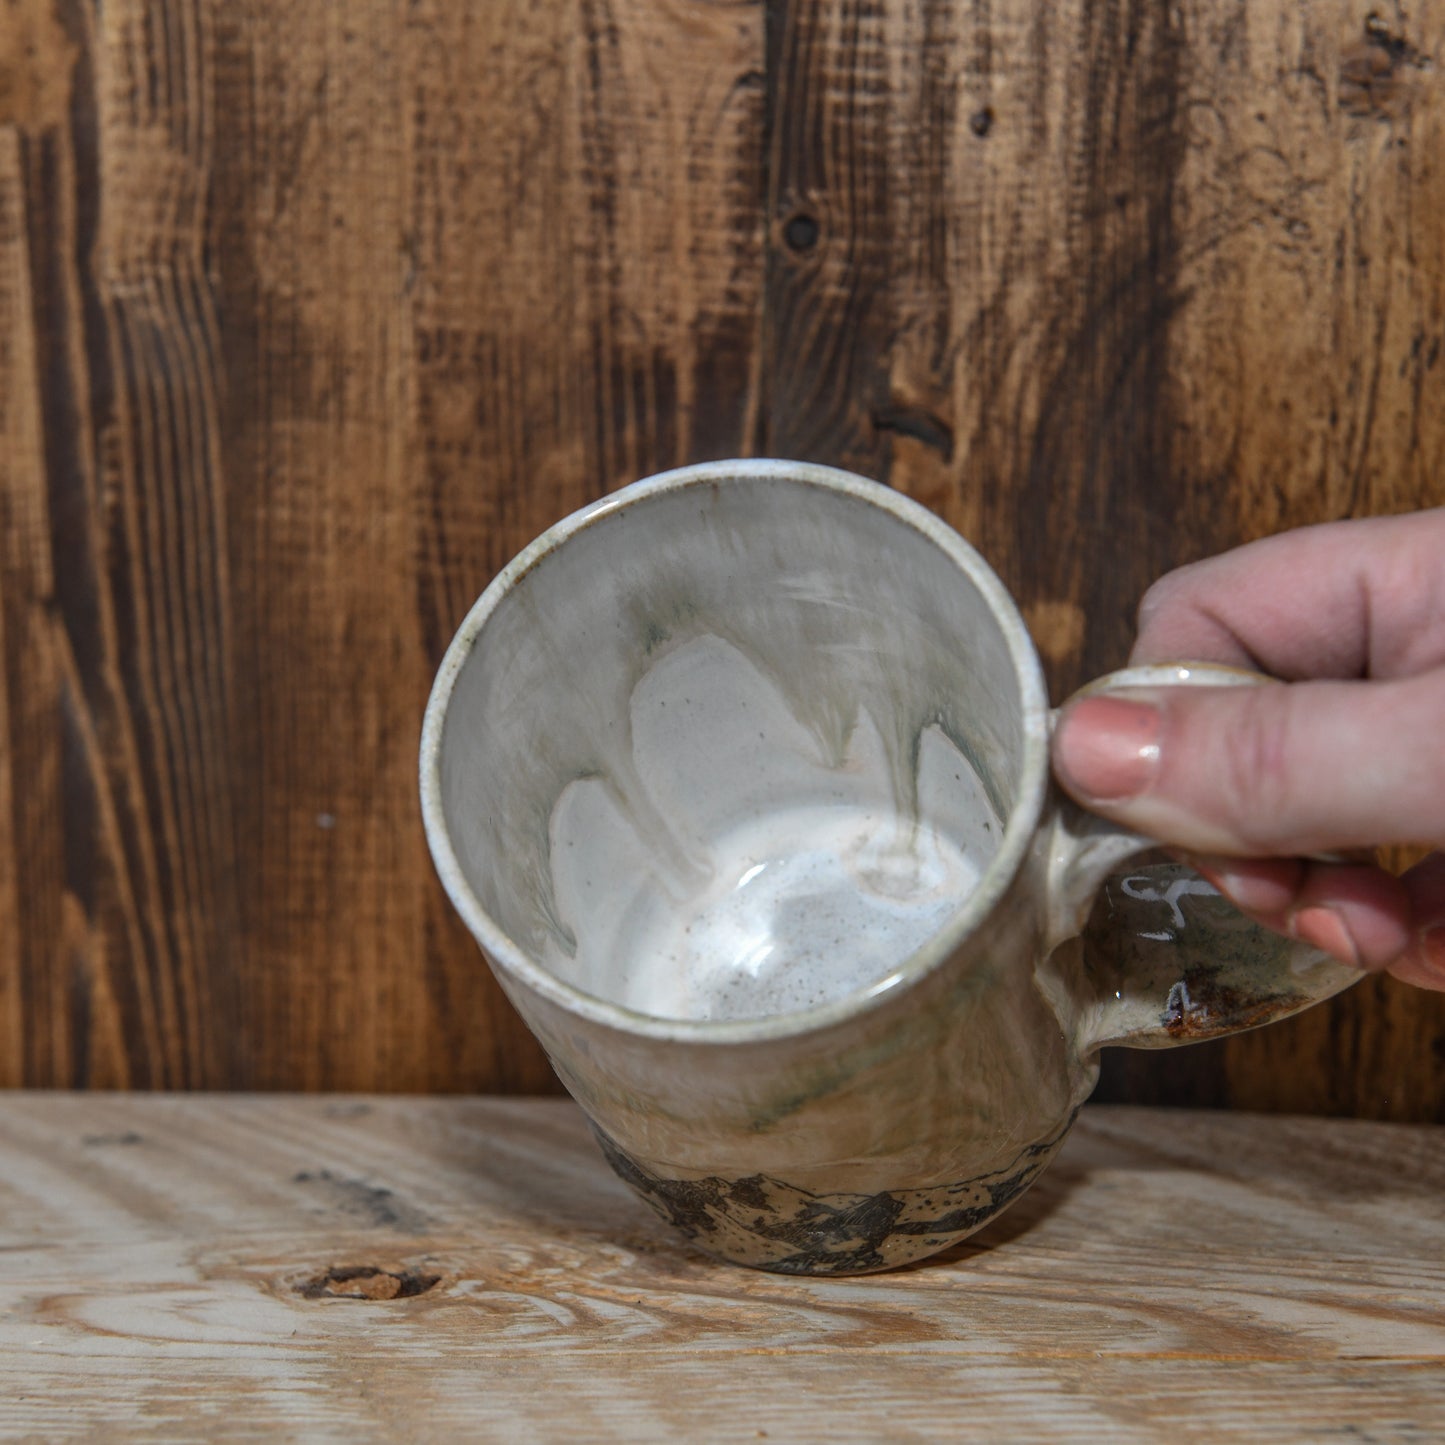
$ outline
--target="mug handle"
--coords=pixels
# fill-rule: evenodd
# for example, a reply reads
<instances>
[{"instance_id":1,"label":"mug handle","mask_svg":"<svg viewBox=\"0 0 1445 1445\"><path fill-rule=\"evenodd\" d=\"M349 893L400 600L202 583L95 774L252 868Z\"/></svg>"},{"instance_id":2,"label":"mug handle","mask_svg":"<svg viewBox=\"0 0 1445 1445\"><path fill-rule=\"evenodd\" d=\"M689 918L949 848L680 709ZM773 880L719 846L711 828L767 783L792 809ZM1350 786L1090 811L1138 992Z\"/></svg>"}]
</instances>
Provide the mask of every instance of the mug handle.
<instances>
[{"instance_id":1,"label":"mug handle","mask_svg":"<svg viewBox=\"0 0 1445 1445\"><path fill-rule=\"evenodd\" d=\"M1189 866L1167 859L1121 866L1159 844L1086 811L1054 787L1047 863L1049 951L1071 942L1077 949L1085 1047L1158 1048L1208 1039L1275 1022L1338 993L1364 975L1313 946L1281 936L1246 918ZM1261 674L1210 664L1164 664L1128 667L1091 682L1077 696L1134 687L1260 685L1274 681Z\"/></svg>"}]
</instances>

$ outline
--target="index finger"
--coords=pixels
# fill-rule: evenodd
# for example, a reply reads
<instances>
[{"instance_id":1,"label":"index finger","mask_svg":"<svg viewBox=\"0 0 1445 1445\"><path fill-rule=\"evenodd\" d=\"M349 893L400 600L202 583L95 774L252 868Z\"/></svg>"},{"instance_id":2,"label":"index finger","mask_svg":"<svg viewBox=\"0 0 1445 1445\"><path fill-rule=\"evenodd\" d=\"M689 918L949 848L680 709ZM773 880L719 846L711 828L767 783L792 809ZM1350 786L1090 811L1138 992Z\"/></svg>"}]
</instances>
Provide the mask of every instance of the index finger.
<instances>
[{"instance_id":1,"label":"index finger","mask_svg":"<svg viewBox=\"0 0 1445 1445\"><path fill-rule=\"evenodd\" d=\"M1132 662L1207 660L1251 667L1283 679L1330 678L1386 678L1411 676L1445 663L1445 507L1415 514L1324 524L1279 534L1168 574L1149 590L1142 602Z\"/></svg>"}]
</instances>

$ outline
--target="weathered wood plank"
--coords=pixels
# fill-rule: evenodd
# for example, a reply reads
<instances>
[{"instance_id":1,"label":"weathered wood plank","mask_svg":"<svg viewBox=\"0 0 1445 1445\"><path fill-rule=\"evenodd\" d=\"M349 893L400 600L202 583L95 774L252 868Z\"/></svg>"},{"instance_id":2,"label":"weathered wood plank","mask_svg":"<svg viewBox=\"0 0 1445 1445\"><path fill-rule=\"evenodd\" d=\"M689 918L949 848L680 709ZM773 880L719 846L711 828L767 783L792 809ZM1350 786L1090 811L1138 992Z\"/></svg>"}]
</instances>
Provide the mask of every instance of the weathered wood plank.
<instances>
[{"instance_id":1,"label":"weathered wood plank","mask_svg":"<svg viewBox=\"0 0 1445 1445\"><path fill-rule=\"evenodd\" d=\"M278 1431L297 1438L754 1438L1303 1439L1346 1430L1382 1440L1430 1437L1445 1426L1445 1155L1435 1128L1094 1108L1035 1190L984 1235L930 1265L854 1281L789 1280L713 1262L681 1243L607 1172L576 1110L564 1102L30 1096L7 1097L0 1115L0 1437L219 1439Z\"/></svg>"},{"instance_id":2,"label":"weathered wood plank","mask_svg":"<svg viewBox=\"0 0 1445 1445\"><path fill-rule=\"evenodd\" d=\"M43 605L49 593L49 529L45 497L40 386L37 373L20 136L12 125L0 126L0 541L7 551L0 575L0 654L3 658L4 706L0 736L0 858L17 859L20 841L54 841L34 803L56 789L56 756L35 756L36 729L26 724L24 700L28 693L48 700L53 693L53 667ZM14 1088L24 1079L26 1017L36 979L27 977L28 939L57 936L61 889L53 848L47 869L34 869L31 879L46 886L23 898L15 865L0 869L0 1084Z\"/></svg>"},{"instance_id":3,"label":"weathered wood plank","mask_svg":"<svg viewBox=\"0 0 1445 1445\"><path fill-rule=\"evenodd\" d=\"M892 225L888 146L890 19L897 23L902 11L879 0L857 0L847 5L805 3L770 6L768 34L768 214L770 225L763 363L765 405L761 449L767 454L828 461L880 478L888 466L886 367L893 336L893 250L900 237Z\"/></svg>"},{"instance_id":4,"label":"weathered wood plank","mask_svg":"<svg viewBox=\"0 0 1445 1445\"><path fill-rule=\"evenodd\" d=\"M223 470L219 318L206 253L216 125L211 18L201 6L120 3L100 11L95 39L95 159L102 196L88 282L96 290L95 384L102 397L94 435L104 513L104 552L127 727L116 764L142 811L143 951L132 963L153 975L163 1052L136 1081L195 1087L222 1082L230 1073L238 966L237 865L233 794L231 591ZM116 926L101 910L100 929Z\"/></svg>"},{"instance_id":5,"label":"weathered wood plank","mask_svg":"<svg viewBox=\"0 0 1445 1445\"><path fill-rule=\"evenodd\" d=\"M762 13L756 5L655 4L650 0L579 0L565 4L465 7L425 1L409 8L405 30L410 181L406 204L406 358L414 417L411 517L417 554L406 605L420 610L427 662L434 662L488 578L547 525L616 486L682 462L743 452L757 411L755 366L761 313ZM430 1087L543 1088L551 1078L545 1062L475 958L474 948L439 890L426 882L428 986L438 1000L429 1027L445 1044L416 1081ZM414 820L403 840L413 861L421 861ZM416 690L408 735L413 735L424 692Z\"/></svg>"},{"instance_id":6,"label":"weathered wood plank","mask_svg":"<svg viewBox=\"0 0 1445 1445\"><path fill-rule=\"evenodd\" d=\"M5 305L39 359L6 353L14 504L39 496L38 529L12 510L4 537L8 755L27 775L5 811L22 846L4 851L15 947L6 951L4 1076L20 1083L545 1088L550 1075L442 899L421 842L413 773L421 704L441 648L475 594L508 554L557 516L644 470L744 449L758 406L752 375L761 307L761 12L755 7L581 3L568 7L355 6L341 12L185 1L95 11L28 0L0 21L0 120L13 125L5 197L10 226L29 225L30 265L7 229ZM34 599L37 620L57 623L50 671L24 640ZM21 434L38 375L44 464ZM55 587L35 572L55 550Z\"/></svg>"},{"instance_id":7,"label":"weathered wood plank","mask_svg":"<svg viewBox=\"0 0 1445 1445\"><path fill-rule=\"evenodd\" d=\"M7 9L6 96L15 130L27 241L28 314L40 395L41 460L16 477L17 533L9 538L6 592L31 609L32 645L24 655L9 651L6 704L13 756L26 765L25 812L8 865L29 918L18 954L24 986L22 1078L117 1084L195 1083L196 1035L183 1031L183 995L198 981L194 960L177 953L172 924L187 900L169 884L177 861L166 854L147 730L155 720L131 709L139 659L125 653L124 623L133 605L128 572L137 559L127 555L117 527L116 493L107 483L116 416L108 318L93 266L100 184L96 44L92 17L80 7L28 5ZM22 406L27 389L22 376L14 400Z\"/></svg>"},{"instance_id":8,"label":"weathered wood plank","mask_svg":"<svg viewBox=\"0 0 1445 1445\"><path fill-rule=\"evenodd\" d=\"M246 865L233 884L233 901L252 959L235 979L246 1062L225 1080L313 1087L366 1076L396 1087L424 1087L432 1053L422 1046L434 1011L425 980L424 875L411 844L417 823L407 756L428 669L412 595L414 494L407 474L408 414L403 239L407 158L399 7L216 7L216 103L229 139L214 161L215 254L226 390L225 504L234 596L234 768L249 786L236 796L236 830ZM294 988L293 960L310 957L308 983ZM488 1037L487 1013L478 1010L478 1033Z\"/></svg>"}]
</instances>

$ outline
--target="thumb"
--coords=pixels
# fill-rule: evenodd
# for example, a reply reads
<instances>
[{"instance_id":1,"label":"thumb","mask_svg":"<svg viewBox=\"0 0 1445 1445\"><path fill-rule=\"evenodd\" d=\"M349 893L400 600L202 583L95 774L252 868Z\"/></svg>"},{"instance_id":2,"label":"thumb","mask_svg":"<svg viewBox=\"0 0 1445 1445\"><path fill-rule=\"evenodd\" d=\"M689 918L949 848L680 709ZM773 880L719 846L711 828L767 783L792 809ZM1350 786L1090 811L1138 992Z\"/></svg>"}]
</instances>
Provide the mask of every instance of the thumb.
<instances>
[{"instance_id":1,"label":"thumb","mask_svg":"<svg viewBox=\"0 0 1445 1445\"><path fill-rule=\"evenodd\" d=\"M1133 689L1079 698L1065 706L1054 737L1053 758L1058 781L1085 807L1161 842L1193 852L1232 856L1288 856L1403 842L1440 844L1445 838L1445 668L1411 678L1387 681L1271 683L1250 687Z\"/></svg>"}]
</instances>

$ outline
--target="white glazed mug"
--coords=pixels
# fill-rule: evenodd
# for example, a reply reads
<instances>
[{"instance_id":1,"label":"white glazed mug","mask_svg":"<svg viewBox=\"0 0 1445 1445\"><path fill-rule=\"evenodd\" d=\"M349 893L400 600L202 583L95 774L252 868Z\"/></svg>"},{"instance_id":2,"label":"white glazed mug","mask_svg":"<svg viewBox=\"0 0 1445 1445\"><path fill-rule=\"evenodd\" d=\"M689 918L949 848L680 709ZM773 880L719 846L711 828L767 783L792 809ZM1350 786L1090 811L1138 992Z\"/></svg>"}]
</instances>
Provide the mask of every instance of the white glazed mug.
<instances>
[{"instance_id":1,"label":"white glazed mug","mask_svg":"<svg viewBox=\"0 0 1445 1445\"><path fill-rule=\"evenodd\" d=\"M1174 862L1115 871L1151 844L1080 810L1050 785L1050 710L1038 657L1012 599L978 554L933 514L887 488L820 465L752 460L689 466L628 487L557 524L514 560L475 604L443 660L424 719L420 785L427 837L447 891L623 1179L703 1248L740 1263L786 1272L844 1274L889 1268L945 1248L991 1220L1045 1168L1097 1078L1101 1046L1155 1047L1210 1037L1284 1017L1347 986L1357 973L1248 923L1198 877ZM1255 681L1221 669L1135 668L1093 686Z\"/></svg>"}]
</instances>

